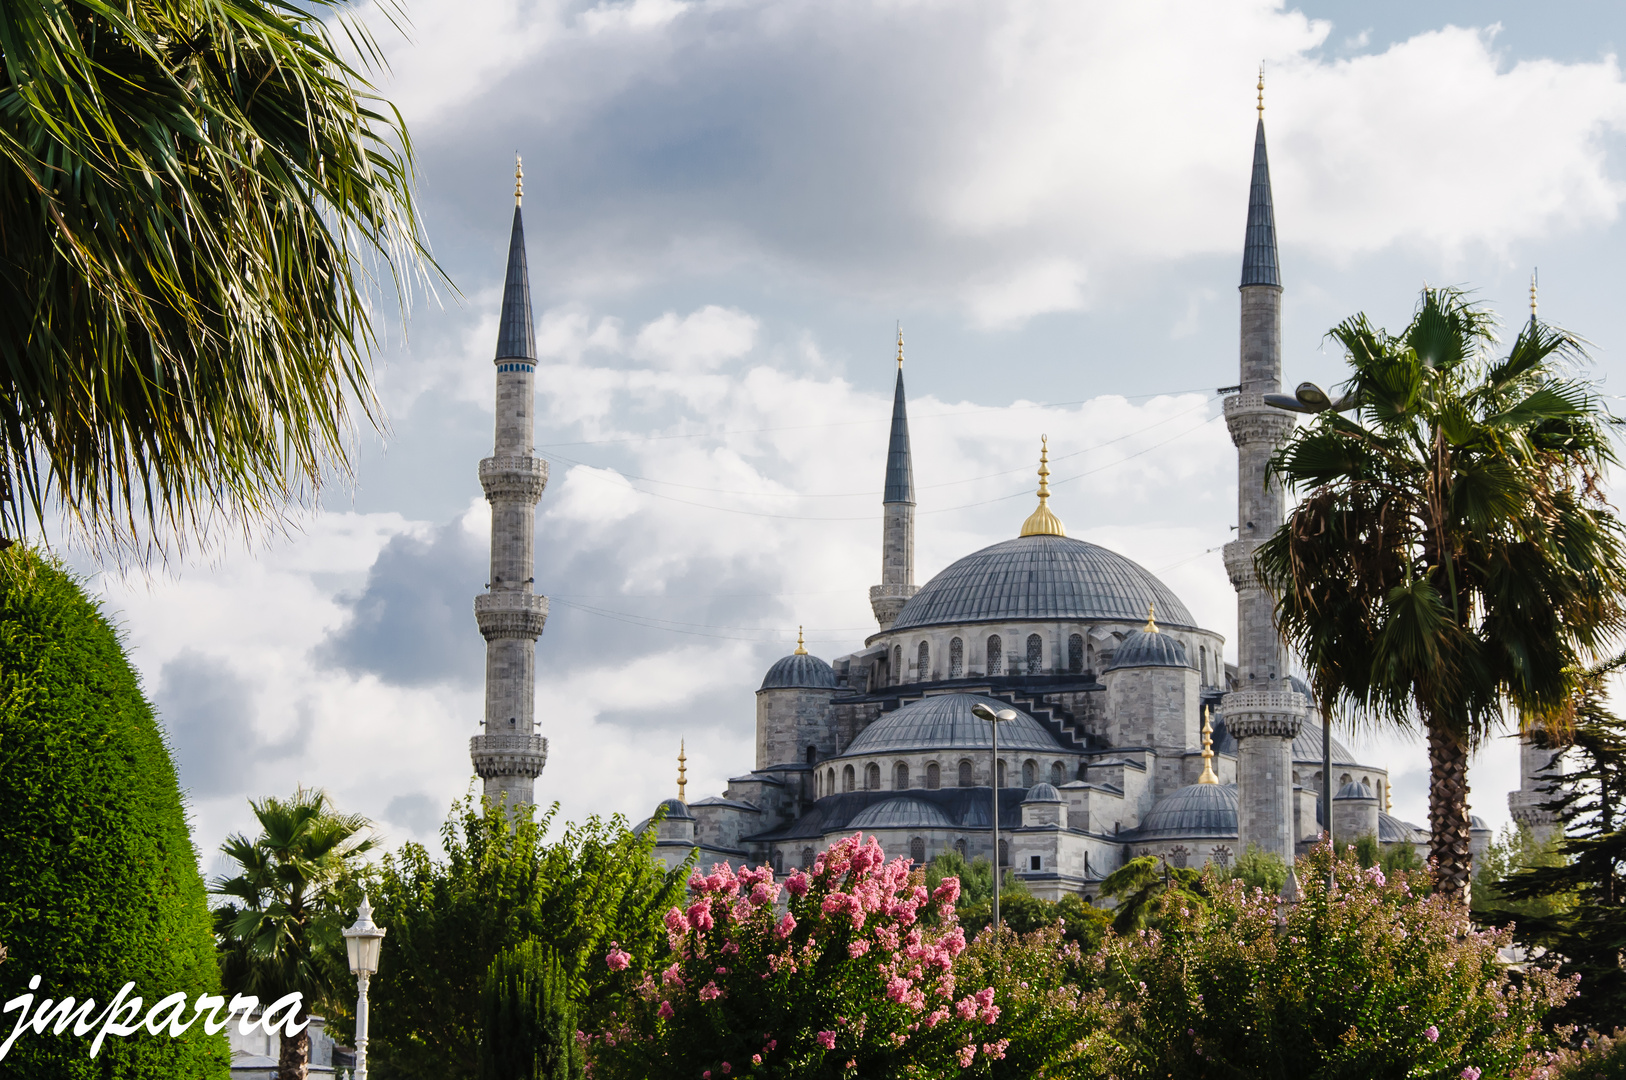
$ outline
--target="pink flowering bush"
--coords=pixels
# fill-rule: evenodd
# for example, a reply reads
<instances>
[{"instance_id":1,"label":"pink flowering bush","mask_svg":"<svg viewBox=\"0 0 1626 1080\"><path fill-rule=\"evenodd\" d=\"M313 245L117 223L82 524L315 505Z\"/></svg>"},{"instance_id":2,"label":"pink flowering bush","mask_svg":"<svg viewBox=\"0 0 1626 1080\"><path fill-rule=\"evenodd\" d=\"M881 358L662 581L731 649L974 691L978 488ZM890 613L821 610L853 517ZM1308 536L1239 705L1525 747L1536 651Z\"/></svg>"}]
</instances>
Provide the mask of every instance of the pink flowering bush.
<instances>
[{"instance_id":1,"label":"pink flowering bush","mask_svg":"<svg viewBox=\"0 0 1626 1080\"><path fill-rule=\"evenodd\" d=\"M1207 878L1208 901L1165 921L1160 930L1107 939L1102 950L1104 985L1120 1005L1118 1039L1135 1064L1125 1073L1177 1077L1249 1076L1298 1080L1312 1076L1478 1078L1509 1077L1543 1046L1542 1017L1573 994L1573 983L1533 969L1515 984L1496 952L1510 940L1505 933L1476 931L1451 901L1425 894L1422 876L1386 879L1380 868L1363 869L1351 860L1337 861L1332 894L1323 887L1329 855L1324 847L1298 865L1305 899L1290 907L1244 883Z\"/></svg>"},{"instance_id":2,"label":"pink flowering bush","mask_svg":"<svg viewBox=\"0 0 1626 1080\"><path fill-rule=\"evenodd\" d=\"M668 949L651 970L627 970L621 1006L609 1027L587 1037L592 1073L598 1078L717 1080L726 1077L933 1078L963 1074L1010 1076L1011 1040L1000 1023L1005 1010L989 963L969 963L968 969L989 980L963 978L956 965L968 945L953 915L959 881L949 877L930 895L907 859L886 862L878 842L855 833L819 856L811 872L797 871L781 887L768 869L733 872L725 864L690 878L692 902L667 912ZM1058 938L1047 945L1053 955L1063 952ZM778 909L782 887L787 905Z\"/></svg>"}]
</instances>

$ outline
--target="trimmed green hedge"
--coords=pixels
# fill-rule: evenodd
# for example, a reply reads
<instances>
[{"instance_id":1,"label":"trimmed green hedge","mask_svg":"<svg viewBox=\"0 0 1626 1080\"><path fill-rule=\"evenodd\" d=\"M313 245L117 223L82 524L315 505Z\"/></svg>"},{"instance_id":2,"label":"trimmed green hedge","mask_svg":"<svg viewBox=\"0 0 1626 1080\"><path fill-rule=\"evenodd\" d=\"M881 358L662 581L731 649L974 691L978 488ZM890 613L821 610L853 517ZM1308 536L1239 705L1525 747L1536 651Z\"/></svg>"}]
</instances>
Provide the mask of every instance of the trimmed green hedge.
<instances>
[{"instance_id":1,"label":"trimmed green hedge","mask_svg":"<svg viewBox=\"0 0 1626 1080\"><path fill-rule=\"evenodd\" d=\"M173 763L155 717L114 628L60 563L35 551L14 547L0 554L0 940L9 954L0 968L0 1001L24 994L33 974L43 976L36 998L93 997L99 1014L126 981L133 980L145 1010L167 993L219 991L209 911ZM209 1037L196 1025L181 1039L145 1034L105 1040L97 1060L87 1056L93 1036L22 1034L0 1066L0 1074L40 1080L222 1079L230 1074L225 1036ZM3 1039L15 1027L16 1012L3 1017Z\"/></svg>"}]
</instances>

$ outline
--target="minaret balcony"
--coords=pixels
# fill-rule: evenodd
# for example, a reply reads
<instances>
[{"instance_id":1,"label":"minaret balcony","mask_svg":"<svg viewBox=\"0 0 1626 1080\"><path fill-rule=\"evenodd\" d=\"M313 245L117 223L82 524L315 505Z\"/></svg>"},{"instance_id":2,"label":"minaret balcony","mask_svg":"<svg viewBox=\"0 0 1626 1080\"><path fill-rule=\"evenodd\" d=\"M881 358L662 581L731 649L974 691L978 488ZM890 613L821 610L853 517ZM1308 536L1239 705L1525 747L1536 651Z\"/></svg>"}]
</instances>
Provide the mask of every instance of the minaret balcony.
<instances>
[{"instance_id":1,"label":"minaret balcony","mask_svg":"<svg viewBox=\"0 0 1626 1080\"><path fill-rule=\"evenodd\" d=\"M534 779L542 773L547 760L548 740L540 735L510 734L476 735L470 739L470 751L476 773L484 779L496 776L526 776Z\"/></svg>"},{"instance_id":2,"label":"minaret balcony","mask_svg":"<svg viewBox=\"0 0 1626 1080\"><path fill-rule=\"evenodd\" d=\"M1291 740L1298 735L1308 711L1308 701L1294 690L1276 690L1256 691L1248 690L1228 692L1221 700L1220 711L1225 720L1227 732L1239 739L1255 736L1268 736Z\"/></svg>"},{"instance_id":3,"label":"minaret balcony","mask_svg":"<svg viewBox=\"0 0 1626 1080\"><path fill-rule=\"evenodd\" d=\"M1264 445L1273 448L1280 444L1296 427L1296 418L1293 414L1266 404L1261 393L1246 392L1229 395L1223 399L1223 411L1234 444L1239 447Z\"/></svg>"},{"instance_id":4,"label":"minaret balcony","mask_svg":"<svg viewBox=\"0 0 1626 1080\"><path fill-rule=\"evenodd\" d=\"M483 637L488 641L500 639L528 639L534 641L542 634L549 608L547 597L535 594L513 591L500 591L476 596L474 603L475 616Z\"/></svg>"},{"instance_id":5,"label":"minaret balcony","mask_svg":"<svg viewBox=\"0 0 1626 1080\"><path fill-rule=\"evenodd\" d=\"M532 456L517 457L489 457L479 463L479 478L488 501L520 501L535 505L540 499L548 479L548 465L545 459Z\"/></svg>"}]
</instances>

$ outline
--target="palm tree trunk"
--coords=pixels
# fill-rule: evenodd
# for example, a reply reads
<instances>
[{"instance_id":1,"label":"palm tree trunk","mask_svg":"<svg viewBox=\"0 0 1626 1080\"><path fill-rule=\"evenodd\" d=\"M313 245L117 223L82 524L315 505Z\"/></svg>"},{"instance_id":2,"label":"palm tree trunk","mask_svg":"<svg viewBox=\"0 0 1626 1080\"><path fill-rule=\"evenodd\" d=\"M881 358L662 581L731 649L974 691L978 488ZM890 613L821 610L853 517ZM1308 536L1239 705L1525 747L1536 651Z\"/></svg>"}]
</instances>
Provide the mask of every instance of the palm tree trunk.
<instances>
[{"instance_id":1,"label":"palm tree trunk","mask_svg":"<svg viewBox=\"0 0 1626 1080\"><path fill-rule=\"evenodd\" d=\"M308 1028L300 1031L298 1035L290 1037L286 1033L279 1035L279 1044L278 1080L307 1080L310 1049L310 1040ZM308 1020L308 1016L301 1015L301 1019Z\"/></svg>"},{"instance_id":2,"label":"palm tree trunk","mask_svg":"<svg viewBox=\"0 0 1626 1080\"><path fill-rule=\"evenodd\" d=\"M1472 866L1470 822L1467 803L1469 788L1467 779L1468 749L1466 740L1454 730L1432 723L1429 728L1430 786L1429 818L1431 833L1431 854L1436 866L1437 890L1441 895L1456 898L1465 908L1470 902Z\"/></svg>"}]
</instances>

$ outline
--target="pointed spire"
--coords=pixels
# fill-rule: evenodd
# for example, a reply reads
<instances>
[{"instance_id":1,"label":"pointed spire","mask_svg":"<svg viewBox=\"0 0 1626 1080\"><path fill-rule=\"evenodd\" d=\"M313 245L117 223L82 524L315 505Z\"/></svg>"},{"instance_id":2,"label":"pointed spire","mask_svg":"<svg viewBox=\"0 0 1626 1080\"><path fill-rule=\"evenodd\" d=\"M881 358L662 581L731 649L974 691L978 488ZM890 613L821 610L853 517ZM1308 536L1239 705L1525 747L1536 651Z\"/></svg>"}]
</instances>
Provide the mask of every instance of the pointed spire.
<instances>
[{"instance_id":1,"label":"pointed spire","mask_svg":"<svg viewBox=\"0 0 1626 1080\"><path fill-rule=\"evenodd\" d=\"M679 765L677 778L678 796L679 800L686 803L686 757L684 741L680 739L680 752L677 759Z\"/></svg>"},{"instance_id":2,"label":"pointed spire","mask_svg":"<svg viewBox=\"0 0 1626 1080\"><path fill-rule=\"evenodd\" d=\"M1258 285L1281 287L1274 216L1263 116L1263 69L1261 65L1259 82L1258 119L1245 239L1244 261L1240 285L1244 287Z\"/></svg>"},{"instance_id":3,"label":"pointed spire","mask_svg":"<svg viewBox=\"0 0 1626 1080\"><path fill-rule=\"evenodd\" d=\"M1211 706L1204 709L1204 720L1202 730L1202 748L1203 771L1196 783L1218 785L1219 779L1212 767L1213 760L1215 756L1212 746Z\"/></svg>"},{"instance_id":4,"label":"pointed spire","mask_svg":"<svg viewBox=\"0 0 1626 1080\"><path fill-rule=\"evenodd\" d=\"M898 365L883 499L883 503L899 503L914 504L912 466L902 366L903 360L903 338L900 327L898 331Z\"/></svg>"},{"instance_id":5,"label":"pointed spire","mask_svg":"<svg viewBox=\"0 0 1626 1080\"><path fill-rule=\"evenodd\" d=\"M803 627L799 625L798 630L797 648L792 655L808 655L804 642L803 631Z\"/></svg>"},{"instance_id":6,"label":"pointed spire","mask_svg":"<svg viewBox=\"0 0 1626 1080\"><path fill-rule=\"evenodd\" d=\"M520 168L516 166L515 206L499 328L499 338L495 359L499 361L508 359L535 360L536 356L525 242L520 201Z\"/></svg>"},{"instance_id":7,"label":"pointed spire","mask_svg":"<svg viewBox=\"0 0 1626 1080\"><path fill-rule=\"evenodd\" d=\"M1050 472L1048 468L1048 459L1047 436L1041 436L1041 459L1039 467L1038 508L1024 521L1019 536L1042 535L1066 536L1063 524L1047 506L1049 496L1048 479Z\"/></svg>"}]
</instances>

